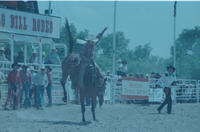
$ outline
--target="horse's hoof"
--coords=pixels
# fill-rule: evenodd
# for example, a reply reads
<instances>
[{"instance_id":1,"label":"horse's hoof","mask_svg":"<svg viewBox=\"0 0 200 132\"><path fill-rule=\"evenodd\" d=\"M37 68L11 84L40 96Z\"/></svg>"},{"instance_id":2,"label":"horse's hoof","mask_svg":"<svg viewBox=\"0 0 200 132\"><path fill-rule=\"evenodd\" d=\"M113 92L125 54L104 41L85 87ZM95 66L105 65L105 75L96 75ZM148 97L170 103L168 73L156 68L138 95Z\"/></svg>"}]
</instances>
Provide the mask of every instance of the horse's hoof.
<instances>
[{"instance_id":1,"label":"horse's hoof","mask_svg":"<svg viewBox=\"0 0 200 132\"><path fill-rule=\"evenodd\" d=\"M94 120L95 122L99 122L99 120L95 119Z\"/></svg>"},{"instance_id":2,"label":"horse's hoof","mask_svg":"<svg viewBox=\"0 0 200 132\"><path fill-rule=\"evenodd\" d=\"M82 122L86 122L86 120L84 119L82 119Z\"/></svg>"},{"instance_id":3,"label":"horse's hoof","mask_svg":"<svg viewBox=\"0 0 200 132\"><path fill-rule=\"evenodd\" d=\"M67 102L67 100L64 96L63 98L63 102Z\"/></svg>"}]
</instances>

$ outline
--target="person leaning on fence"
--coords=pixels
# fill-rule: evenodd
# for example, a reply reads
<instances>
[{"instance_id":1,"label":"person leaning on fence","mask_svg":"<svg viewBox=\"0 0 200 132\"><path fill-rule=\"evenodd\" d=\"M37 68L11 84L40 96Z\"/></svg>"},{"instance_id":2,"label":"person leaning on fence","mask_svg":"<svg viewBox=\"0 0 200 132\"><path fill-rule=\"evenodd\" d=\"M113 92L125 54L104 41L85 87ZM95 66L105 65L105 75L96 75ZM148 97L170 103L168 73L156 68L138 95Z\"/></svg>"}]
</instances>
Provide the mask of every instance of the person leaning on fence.
<instances>
[{"instance_id":1,"label":"person leaning on fence","mask_svg":"<svg viewBox=\"0 0 200 132\"><path fill-rule=\"evenodd\" d=\"M4 83L5 79L4 75L0 70L0 108L2 108L1 96L2 84Z\"/></svg>"},{"instance_id":2,"label":"person leaning on fence","mask_svg":"<svg viewBox=\"0 0 200 132\"><path fill-rule=\"evenodd\" d=\"M46 88L48 99L48 106L47 104L48 107L52 106L52 71L51 73L52 69L49 67L51 66L46 66L46 72L48 79L48 84Z\"/></svg>"},{"instance_id":3,"label":"person leaning on fence","mask_svg":"<svg viewBox=\"0 0 200 132\"><path fill-rule=\"evenodd\" d=\"M58 57L57 51L55 47L53 47L51 48L51 52L47 57L47 61L46 59L45 64L55 64L60 65L61 63L59 56Z\"/></svg>"},{"instance_id":4,"label":"person leaning on fence","mask_svg":"<svg viewBox=\"0 0 200 132\"><path fill-rule=\"evenodd\" d=\"M19 66L20 67L17 63L13 63L15 64L12 64L12 72L11 70L8 74L8 93L7 100L5 104L5 110L9 110L9 107L8 106L12 103L10 102L14 102L14 106L13 108L14 110L18 108L19 100L19 94L21 87L21 82L20 75L18 71Z\"/></svg>"},{"instance_id":5,"label":"person leaning on fence","mask_svg":"<svg viewBox=\"0 0 200 132\"><path fill-rule=\"evenodd\" d=\"M41 66L40 71L37 73L36 78L36 83L37 81L36 88L36 108L39 109L43 109L42 106L43 96L44 92L44 88L47 87L48 83L47 74L46 76L45 67L43 66Z\"/></svg>"},{"instance_id":6,"label":"person leaning on fence","mask_svg":"<svg viewBox=\"0 0 200 132\"><path fill-rule=\"evenodd\" d=\"M30 97L30 93L31 85L32 84L31 81L31 76L30 72L27 71L28 66L25 64L22 66L22 70L20 72L20 76L22 84L22 88L20 90L20 107L22 108L24 106L26 108L31 106L30 98L28 97ZM24 102L23 101L23 95L25 95Z\"/></svg>"},{"instance_id":7,"label":"person leaning on fence","mask_svg":"<svg viewBox=\"0 0 200 132\"><path fill-rule=\"evenodd\" d=\"M167 73L165 73L165 74L161 79L162 82L163 80L164 86L165 99L164 102L158 107L157 111L158 109L158 113L160 113L163 107L167 104L167 113L170 114L171 114L172 109L172 105L171 90L172 86L176 85L175 84L175 76L173 74L175 70L176 69L172 66L167 66Z\"/></svg>"}]
</instances>

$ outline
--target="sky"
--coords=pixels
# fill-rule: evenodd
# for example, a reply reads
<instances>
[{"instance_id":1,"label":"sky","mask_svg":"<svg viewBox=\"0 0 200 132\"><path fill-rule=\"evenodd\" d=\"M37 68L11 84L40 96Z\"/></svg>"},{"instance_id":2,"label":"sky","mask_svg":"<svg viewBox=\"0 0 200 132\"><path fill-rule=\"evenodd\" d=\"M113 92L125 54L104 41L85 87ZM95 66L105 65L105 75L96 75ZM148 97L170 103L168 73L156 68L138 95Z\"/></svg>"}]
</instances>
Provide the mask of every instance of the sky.
<instances>
[{"instance_id":1,"label":"sky","mask_svg":"<svg viewBox=\"0 0 200 132\"><path fill-rule=\"evenodd\" d=\"M143 45L150 42L150 44L153 49L151 54L166 58L170 57L170 48L173 44L173 21L174 23L173 14L174 2L167 1L163 2L162 1L152 2L141 2L131 1L127 2L119 1L117 3L116 29L116 31L123 31L126 38L130 40L129 47L130 49L134 49L138 45ZM70 22L74 24L79 31L86 29L89 29L90 33L95 35L101 31L104 27L108 26L109 28L106 33L113 33L113 23L114 5L114 1L91 1L85 2L71 1L53 1L52 4L53 13L52 15L56 16L60 16L62 19L62 23L63 25L66 16ZM190 29L196 26L200 26L200 14L199 16L200 8L200 1L194 2L177 2L176 30L176 37L185 29ZM43 1L39 1L39 7L40 13L44 13L44 9L48 9L48 2Z\"/></svg>"}]
</instances>

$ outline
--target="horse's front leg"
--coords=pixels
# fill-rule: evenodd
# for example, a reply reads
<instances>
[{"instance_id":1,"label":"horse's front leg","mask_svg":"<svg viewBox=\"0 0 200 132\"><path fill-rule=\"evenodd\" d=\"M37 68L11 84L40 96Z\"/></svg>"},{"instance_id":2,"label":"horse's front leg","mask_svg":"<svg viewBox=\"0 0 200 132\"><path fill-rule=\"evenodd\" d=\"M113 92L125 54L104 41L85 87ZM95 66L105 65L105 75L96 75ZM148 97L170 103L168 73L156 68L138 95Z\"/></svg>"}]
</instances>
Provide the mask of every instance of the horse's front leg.
<instances>
[{"instance_id":1,"label":"horse's front leg","mask_svg":"<svg viewBox=\"0 0 200 132\"><path fill-rule=\"evenodd\" d=\"M82 117L82 121L85 122L85 109L84 96L83 97L82 93L80 93L80 97L81 107Z\"/></svg>"},{"instance_id":2,"label":"horse's front leg","mask_svg":"<svg viewBox=\"0 0 200 132\"><path fill-rule=\"evenodd\" d=\"M66 72L63 72L62 75L62 79L60 80L63 90L64 94L63 101L66 102L67 102L67 92L65 86L68 75Z\"/></svg>"},{"instance_id":3,"label":"horse's front leg","mask_svg":"<svg viewBox=\"0 0 200 132\"><path fill-rule=\"evenodd\" d=\"M93 120L96 120L95 112L96 102L96 97L92 97L92 105L91 109L93 118Z\"/></svg>"}]
</instances>

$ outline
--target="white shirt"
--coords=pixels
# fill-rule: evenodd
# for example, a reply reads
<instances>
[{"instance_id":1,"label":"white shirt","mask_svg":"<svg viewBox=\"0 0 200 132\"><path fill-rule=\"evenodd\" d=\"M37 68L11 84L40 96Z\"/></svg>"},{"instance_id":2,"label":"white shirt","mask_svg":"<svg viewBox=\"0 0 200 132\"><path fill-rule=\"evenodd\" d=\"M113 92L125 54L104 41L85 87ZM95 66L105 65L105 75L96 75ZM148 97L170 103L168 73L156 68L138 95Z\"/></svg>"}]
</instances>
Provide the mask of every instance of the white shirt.
<instances>
[{"instance_id":1,"label":"white shirt","mask_svg":"<svg viewBox=\"0 0 200 132\"><path fill-rule=\"evenodd\" d=\"M37 73L36 78L36 83L37 81L36 85L38 86L42 86L41 85L45 87L48 85L48 79L46 73L42 73L41 72Z\"/></svg>"},{"instance_id":2,"label":"white shirt","mask_svg":"<svg viewBox=\"0 0 200 132\"><path fill-rule=\"evenodd\" d=\"M171 88L172 86L172 84L175 80L175 76L173 74L171 75L168 73L164 73L166 74L162 76L160 80L163 84L163 88L167 87Z\"/></svg>"},{"instance_id":3,"label":"white shirt","mask_svg":"<svg viewBox=\"0 0 200 132\"><path fill-rule=\"evenodd\" d=\"M32 72L31 75L31 80L33 85L36 85L37 83L37 76L35 75L38 75L34 72Z\"/></svg>"}]
</instances>

